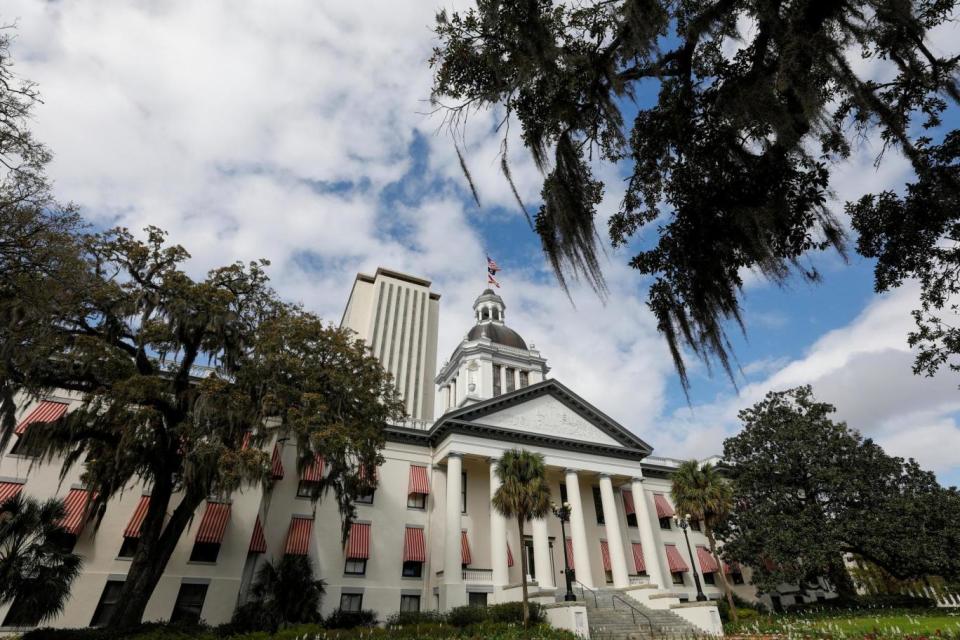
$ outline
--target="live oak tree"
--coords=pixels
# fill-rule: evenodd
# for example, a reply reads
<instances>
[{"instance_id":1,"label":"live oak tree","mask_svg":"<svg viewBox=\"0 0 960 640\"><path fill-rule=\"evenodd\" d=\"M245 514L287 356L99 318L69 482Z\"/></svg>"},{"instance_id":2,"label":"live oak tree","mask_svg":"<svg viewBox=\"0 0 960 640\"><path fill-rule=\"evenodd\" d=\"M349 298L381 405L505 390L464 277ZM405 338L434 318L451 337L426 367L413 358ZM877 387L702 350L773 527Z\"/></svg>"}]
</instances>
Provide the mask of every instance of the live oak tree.
<instances>
[{"instance_id":1,"label":"live oak tree","mask_svg":"<svg viewBox=\"0 0 960 640\"><path fill-rule=\"evenodd\" d=\"M873 142L875 149L897 148L909 159L921 185L932 183L956 202L956 174L939 170L928 146L944 111L958 100L956 51L941 55L930 48L930 32L953 16L955 0L715 0L668 2L664 0L596 0L559 4L548 0L477 0L475 9L437 15L433 99L456 132L472 110L497 106L503 115L502 169L511 184L506 143L510 122L519 122L523 143L545 176L534 224L545 253L564 288L569 277L582 277L604 294L594 219L606 185L592 173L598 163L616 163L626 174L626 193L609 220L609 241L634 253L629 265L653 279L647 298L685 386L687 381L682 349L731 371L725 320L742 324L740 297L744 273L751 269L780 284L793 272L813 281L820 276L804 257L809 251L844 247L844 230L829 208L832 174L858 144ZM932 217L916 207L886 205L887 228L901 227L886 240L907 263L912 239L927 249L938 232L950 232L959 212L945 200ZM860 67L879 59L891 67L889 77L875 81ZM870 214L857 218L870 226Z\"/></svg>"},{"instance_id":2,"label":"live oak tree","mask_svg":"<svg viewBox=\"0 0 960 640\"><path fill-rule=\"evenodd\" d=\"M163 231L149 227L144 241L121 229L90 235L70 234L74 259L69 269L50 264L52 277L39 281L29 304L22 304L0 332L0 387L4 394L1 446L13 436L14 414L22 398L41 398L54 390L73 392L81 402L57 422L32 424L22 436L25 447L49 461L62 458L64 471L81 464L83 484L94 492L89 517L100 519L113 496L139 482L148 487L151 497L139 540L111 626L139 624L148 600L184 530L204 500L213 495L226 495L245 484L269 482L269 458L255 446L243 446L246 433L256 445L277 434L296 449L300 471L322 456L329 471L314 491L314 500L328 493L337 501L346 534L353 515L353 498L370 491L376 475L358 471L382 463L383 424L404 414L392 381L361 341L296 306L282 302L271 289L262 262L229 265L211 270L204 279L192 279L182 267L189 254L180 246L167 244Z\"/></svg>"},{"instance_id":3,"label":"live oak tree","mask_svg":"<svg viewBox=\"0 0 960 640\"><path fill-rule=\"evenodd\" d=\"M780 583L810 585L825 576L843 596L851 596L852 586L844 564L844 554L852 554L872 562L901 581L935 575L954 580L960 573L960 561L954 551L960 543L956 523L960 517L960 495L955 488L942 488L932 473L922 470L915 461L889 456L876 444L830 418L835 407L815 400L811 388L807 386L768 394L763 400L739 413L744 430L724 442L724 460L732 469L735 509L717 533L724 541L724 556L747 564L754 570L752 581L762 592L772 590Z\"/></svg>"}]
</instances>

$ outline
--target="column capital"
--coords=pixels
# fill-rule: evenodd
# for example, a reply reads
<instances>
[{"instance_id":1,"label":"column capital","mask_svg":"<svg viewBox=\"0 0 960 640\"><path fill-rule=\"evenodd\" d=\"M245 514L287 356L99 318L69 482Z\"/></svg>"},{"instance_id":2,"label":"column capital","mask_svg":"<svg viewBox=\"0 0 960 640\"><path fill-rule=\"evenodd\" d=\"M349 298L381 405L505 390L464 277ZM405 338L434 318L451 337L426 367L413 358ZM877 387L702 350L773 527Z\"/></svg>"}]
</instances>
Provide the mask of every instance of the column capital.
<instances>
[{"instance_id":1,"label":"column capital","mask_svg":"<svg viewBox=\"0 0 960 640\"><path fill-rule=\"evenodd\" d=\"M464 453L451 451L452 452L448 452L447 457L450 458L457 458L461 459L463 458L463 454Z\"/></svg>"},{"instance_id":2,"label":"column capital","mask_svg":"<svg viewBox=\"0 0 960 640\"><path fill-rule=\"evenodd\" d=\"M631 478L631 482L641 483L642 484L645 480L643 476L639 475Z\"/></svg>"},{"instance_id":3,"label":"column capital","mask_svg":"<svg viewBox=\"0 0 960 640\"><path fill-rule=\"evenodd\" d=\"M611 477L611 475L609 473L605 472L600 472L598 475L600 479L605 478L610 479Z\"/></svg>"},{"instance_id":4,"label":"column capital","mask_svg":"<svg viewBox=\"0 0 960 640\"><path fill-rule=\"evenodd\" d=\"M568 467L564 469L564 474L566 475L573 474L578 475L579 471L579 470L572 468Z\"/></svg>"}]
</instances>

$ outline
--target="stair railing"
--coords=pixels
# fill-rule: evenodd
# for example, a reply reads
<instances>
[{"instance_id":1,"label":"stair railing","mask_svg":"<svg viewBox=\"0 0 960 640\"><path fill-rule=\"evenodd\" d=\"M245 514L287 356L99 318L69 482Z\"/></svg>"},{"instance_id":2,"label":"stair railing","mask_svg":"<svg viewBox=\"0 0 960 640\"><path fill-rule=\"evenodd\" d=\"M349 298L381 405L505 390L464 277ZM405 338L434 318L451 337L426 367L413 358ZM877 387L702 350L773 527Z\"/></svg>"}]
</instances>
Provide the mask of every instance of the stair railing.
<instances>
[{"instance_id":1,"label":"stair railing","mask_svg":"<svg viewBox=\"0 0 960 640\"><path fill-rule=\"evenodd\" d=\"M588 593L592 596L594 603L594 608L599 608L597 593L594 589L588 587L581 582L577 580L572 580L572 586L575 591L578 585L581 591L581 599L586 600L586 594Z\"/></svg>"},{"instance_id":2,"label":"stair railing","mask_svg":"<svg viewBox=\"0 0 960 640\"><path fill-rule=\"evenodd\" d=\"M640 614L645 620L650 630L651 637L656 637L656 631L651 618L644 612L632 604L622 597L616 594L612 594L612 600L613 608L616 609L618 600L623 605L630 610L633 617L634 624L637 625L637 614Z\"/></svg>"}]
</instances>

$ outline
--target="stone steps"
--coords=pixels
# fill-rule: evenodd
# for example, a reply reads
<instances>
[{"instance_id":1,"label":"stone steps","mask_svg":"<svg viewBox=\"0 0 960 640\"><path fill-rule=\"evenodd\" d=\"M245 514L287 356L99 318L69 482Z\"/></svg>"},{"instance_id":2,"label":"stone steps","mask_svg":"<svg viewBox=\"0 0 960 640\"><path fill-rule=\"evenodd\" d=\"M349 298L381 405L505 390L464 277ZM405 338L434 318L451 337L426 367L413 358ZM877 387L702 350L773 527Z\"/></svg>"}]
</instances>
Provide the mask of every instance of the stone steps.
<instances>
[{"instance_id":1,"label":"stone steps","mask_svg":"<svg viewBox=\"0 0 960 640\"><path fill-rule=\"evenodd\" d=\"M703 635L698 628L670 611L650 609L635 601L627 600L628 597L617 592L598 590L595 594L585 593L584 597L592 640L651 640L657 638L677 640ZM634 612L621 601L614 601L614 594L626 601L637 610ZM651 634L651 624L654 630Z\"/></svg>"}]
</instances>

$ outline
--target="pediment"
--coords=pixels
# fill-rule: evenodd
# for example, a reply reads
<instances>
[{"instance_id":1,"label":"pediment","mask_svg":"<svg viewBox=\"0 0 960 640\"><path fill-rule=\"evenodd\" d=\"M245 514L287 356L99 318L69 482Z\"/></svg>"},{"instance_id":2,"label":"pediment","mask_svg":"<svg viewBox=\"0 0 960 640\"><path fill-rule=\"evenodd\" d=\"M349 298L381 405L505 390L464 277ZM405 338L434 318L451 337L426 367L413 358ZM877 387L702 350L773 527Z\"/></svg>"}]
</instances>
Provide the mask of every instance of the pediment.
<instances>
[{"instance_id":1,"label":"pediment","mask_svg":"<svg viewBox=\"0 0 960 640\"><path fill-rule=\"evenodd\" d=\"M441 430L447 425L457 424L465 426L474 425L491 435L500 429L505 434L524 435L536 439L540 438L603 448L609 451L620 449L627 455L647 456L653 449L642 440L554 379L549 380L446 413L435 426L435 430Z\"/></svg>"},{"instance_id":2,"label":"pediment","mask_svg":"<svg viewBox=\"0 0 960 640\"><path fill-rule=\"evenodd\" d=\"M555 397L545 394L478 418L474 421L486 425L539 434L612 446L623 445Z\"/></svg>"}]
</instances>

